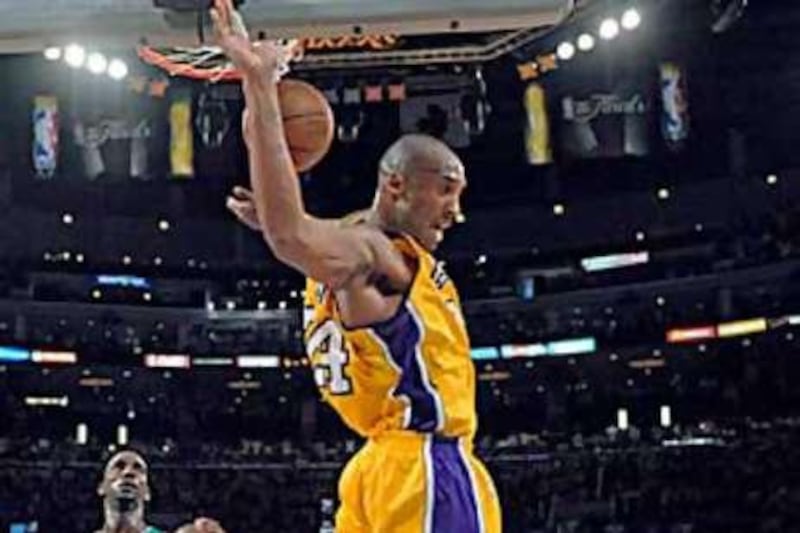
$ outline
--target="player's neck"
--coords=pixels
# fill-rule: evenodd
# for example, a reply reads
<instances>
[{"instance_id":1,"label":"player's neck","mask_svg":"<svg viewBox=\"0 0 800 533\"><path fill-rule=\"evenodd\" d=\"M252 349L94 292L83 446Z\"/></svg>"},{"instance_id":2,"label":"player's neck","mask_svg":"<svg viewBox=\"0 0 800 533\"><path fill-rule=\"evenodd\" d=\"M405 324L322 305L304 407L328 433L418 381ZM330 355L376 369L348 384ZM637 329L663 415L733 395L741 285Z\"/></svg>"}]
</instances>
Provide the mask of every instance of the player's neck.
<instances>
[{"instance_id":1,"label":"player's neck","mask_svg":"<svg viewBox=\"0 0 800 533\"><path fill-rule=\"evenodd\" d=\"M113 507L113 505L106 504L104 509L105 523L101 533L143 533L146 528L141 507L126 513L121 513Z\"/></svg>"}]
</instances>

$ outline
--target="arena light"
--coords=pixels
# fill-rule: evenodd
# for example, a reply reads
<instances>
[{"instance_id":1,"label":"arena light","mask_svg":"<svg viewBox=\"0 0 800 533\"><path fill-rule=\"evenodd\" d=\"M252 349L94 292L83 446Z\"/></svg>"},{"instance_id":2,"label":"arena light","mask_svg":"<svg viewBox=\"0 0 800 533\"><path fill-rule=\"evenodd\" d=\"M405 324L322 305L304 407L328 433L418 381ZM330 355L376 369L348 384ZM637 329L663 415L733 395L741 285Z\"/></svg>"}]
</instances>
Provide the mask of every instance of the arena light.
<instances>
[{"instance_id":1,"label":"arena light","mask_svg":"<svg viewBox=\"0 0 800 533\"><path fill-rule=\"evenodd\" d=\"M114 386L114 380L110 378L104 377L84 377L79 380L79 385L84 387L97 388L109 388Z\"/></svg>"},{"instance_id":2,"label":"arena light","mask_svg":"<svg viewBox=\"0 0 800 533\"><path fill-rule=\"evenodd\" d=\"M487 360L498 359L500 355L497 347L475 347L470 350L471 359L476 360Z\"/></svg>"},{"instance_id":3,"label":"arena light","mask_svg":"<svg viewBox=\"0 0 800 533\"><path fill-rule=\"evenodd\" d=\"M69 44L64 51L64 61L70 66L74 68L79 68L83 66L86 60L86 51L82 46L75 44Z\"/></svg>"},{"instance_id":4,"label":"arena light","mask_svg":"<svg viewBox=\"0 0 800 533\"><path fill-rule=\"evenodd\" d=\"M795 326L796 325L800 325L800 315L791 315L787 317L789 325Z\"/></svg>"},{"instance_id":5,"label":"arena light","mask_svg":"<svg viewBox=\"0 0 800 533\"><path fill-rule=\"evenodd\" d=\"M227 387L232 390L238 390L242 391L249 390L258 390L262 388L262 384L258 381L246 380L240 380L238 381L232 381L227 383Z\"/></svg>"},{"instance_id":6,"label":"arena light","mask_svg":"<svg viewBox=\"0 0 800 533\"><path fill-rule=\"evenodd\" d=\"M79 423L76 427L76 434L75 436L76 444L81 445L86 445L88 442L88 428L87 424L83 423Z\"/></svg>"},{"instance_id":7,"label":"arena light","mask_svg":"<svg viewBox=\"0 0 800 533\"><path fill-rule=\"evenodd\" d=\"M17 347L0 346L0 362L22 362L29 361L31 357L31 353L30 350Z\"/></svg>"},{"instance_id":8,"label":"arena light","mask_svg":"<svg viewBox=\"0 0 800 533\"><path fill-rule=\"evenodd\" d=\"M188 355L180 354L145 354L145 366L151 368L182 368L186 369L191 367L191 360Z\"/></svg>"},{"instance_id":9,"label":"arena light","mask_svg":"<svg viewBox=\"0 0 800 533\"><path fill-rule=\"evenodd\" d=\"M660 422L661 426L667 428L672 425L672 421L671 410L670 406L665 405L660 407Z\"/></svg>"},{"instance_id":10,"label":"arena light","mask_svg":"<svg viewBox=\"0 0 800 533\"><path fill-rule=\"evenodd\" d=\"M668 343L680 343L693 342L706 339L712 339L716 337L716 328L713 326L700 326L702 327L683 328L679 328L668 330L666 334L666 339Z\"/></svg>"},{"instance_id":11,"label":"arena light","mask_svg":"<svg viewBox=\"0 0 800 533\"><path fill-rule=\"evenodd\" d=\"M640 370L654 369L658 368L662 368L666 366L666 362L661 358L647 358L645 359L641 359L633 360L628 362L628 367L633 369Z\"/></svg>"},{"instance_id":12,"label":"arena light","mask_svg":"<svg viewBox=\"0 0 800 533\"><path fill-rule=\"evenodd\" d=\"M32 360L34 363L45 364L77 364L77 353L73 351L52 351L34 350L32 353Z\"/></svg>"},{"instance_id":13,"label":"arena light","mask_svg":"<svg viewBox=\"0 0 800 533\"><path fill-rule=\"evenodd\" d=\"M670 190L667 188L659 188L657 192L657 197L661 200L666 200L670 198Z\"/></svg>"},{"instance_id":14,"label":"arena light","mask_svg":"<svg viewBox=\"0 0 800 533\"><path fill-rule=\"evenodd\" d=\"M45 58L50 61L56 61L62 58L62 49L59 47L48 47L42 52Z\"/></svg>"},{"instance_id":15,"label":"arena light","mask_svg":"<svg viewBox=\"0 0 800 533\"><path fill-rule=\"evenodd\" d=\"M241 355L236 358L237 366L240 368L280 368L280 357L276 355Z\"/></svg>"},{"instance_id":16,"label":"arena light","mask_svg":"<svg viewBox=\"0 0 800 533\"><path fill-rule=\"evenodd\" d=\"M501 356L504 358L539 357L547 355L547 347L543 344L507 344L501 346Z\"/></svg>"},{"instance_id":17,"label":"arena light","mask_svg":"<svg viewBox=\"0 0 800 533\"><path fill-rule=\"evenodd\" d=\"M126 64L122 61L118 59L113 59L109 62L107 71L109 76L113 79L117 80L121 80L125 78L128 74L128 68Z\"/></svg>"},{"instance_id":18,"label":"arena light","mask_svg":"<svg viewBox=\"0 0 800 533\"><path fill-rule=\"evenodd\" d=\"M160 219L158 222L158 227L159 231L164 232L165 232L169 231L170 227L170 223L168 220L164 219Z\"/></svg>"},{"instance_id":19,"label":"arena light","mask_svg":"<svg viewBox=\"0 0 800 533\"><path fill-rule=\"evenodd\" d=\"M766 183L769 185L773 185L777 184L778 180L778 179L777 175L773 174L769 174L766 178Z\"/></svg>"},{"instance_id":20,"label":"arena light","mask_svg":"<svg viewBox=\"0 0 800 533\"><path fill-rule=\"evenodd\" d=\"M634 8L630 8L624 12L621 18L621 25L624 29L629 30L633 30L639 27L641 23L641 16L639 12Z\"/></svg>"},{"instance_id":21,"label":"arena light","mask_svg":"<svg viewBox=\"0 0 800 533\"><path fill-rule=\"evenodd\" d=\"M721 338L739 336L757 333L761 333L767 330L767 322L765 318L757 318L755 319L743 320L724 323L719 324L717 327L717 336Z\"/></svg>"},{"instance_id":22,"label":"arena light","mask_svg":"<svg viewBox=\"0 0 800 533\"><path fill-rule=\"evenodd\" d=\"M584 33L579 36L577 40L577 45L578 49L584 52L587 52L593 49L595 45L595 40L593 36L588 33Z\"/></svg>"},{"instance_id":23,"label":"arena light","mask_svg":"<svg viewBox=\"0 0 800 533\"><path fill-rule=\"evenodd\" d=\"M570 42L566 41L559 44L556 50L556 54L558 58L562 60L567 61L571 59L575 56L576 50L575 46Z\"/></svg>"},{"instance_id":24,"label":"arena light","mask_svg":"<svg viewBox=\"0 0 800 533\"><path fill-rule=\"evenodd\" d=\"M202 366L209 367L234 366L235 362L232 357L197 357L193 359L192 363L194 367Z\"/></svg>"},{"instance_id":25,"label":"arena light","mask_svg":"<svg viewBox=\"0 0 800 533\"><path fill-rule=\"evenodd\" d=\"M629 429L629 417L627 409L623 408L619 408L617 412L617 428L622 431L625 431Z\"/></svg>"},{"instance_id":26,"label":"arena light","mask_svg":"<svg viewBox=\"0 0 800 533\"><path fill-rule=\"evenodd\" d=\"M60 396L56 397L52 396L26 396L24 400L25 405L33 407L60 407L64 408L69 406L69 400L68 396Z\"/></svg>"},{"instance_id":27,"label":"arena light","mask_svg":"<svg viewBox=\"0 0 800 533\"><path fill-rule=\"evenodd\" d=\"M592 337L585 337L551 342L547 344L547 354L553 356L558 356L573 355L589 353L596 351L596 340Z\"/></svg>"},{"instance_id":28,"label":"arena light","mask_svg":"<svg viewBox=\"0 0 800 533\"><path fill-rule=\"evenodd\" d=\"M137 276L119 275L102 275L96 276L96 282L101 285L127 287L141 289L149 289L151 286L150 281L146 278ZM130 263L130 256L125 256L122 261L125 262L125 257L127 257L127 262Z\"/></svg>"},{"instance_id":29,"label":"arena light","mask_svg":"<svg viewBox=\"0 0 800 533\"><path fill-rule=\"evenodd\" d=\"M562 204L558 203L553 205L553 211L554 215L559 216L563 216L565 212L565 206Z\"/></svg>"},{"instance_id":30,"label":"arena light","mask_svg":"<svg viewBox=\"0 0 800 533\"><path fill-rule=\"evenodd\" d=\"M618 254L612 254L601 256L588 257L581 260L581 266L587 272L592 272L632 266L641 264L645 264L649 262L649 252L648 251L637 252Z\"/></svg>"},{"instance_id":31,"label":"arena light","mask_svg":"<svg viewBox=\"0 0 800 533\"><path fill-rule=\"evenodd\" d=\"M108 61L104 55L98 52L93 52L88 55L86 65L88 70L92 73L98 75L105 73L107 69L108 65Z\"/></svg>"},{"instance_id":32,"label":"arena light","mask_svg":"<svg viewBox=\"0 0 800 533\"><path fill-rule=\"evenodd\" d=\"M602 39L607 40L611 40L615 38L619 33L619 24L615 19L611 18L607 18L602 21L599 27L599 35Z\"/></svg>"},{"instance_id":33,"label":"arena light","mask_svg":"<svg viewBox=\"0 0 800 533\"><path fill-rule=\"evenodd\" d=\"M120 424L117 428L117 445L122 446L127 446L129 442L129 432L128 427L124 424Z\"/></svg>"},{"instance_id":34,"label":"arena light","mask_svg":"<svg viewBox=\"0 0 800 533\"><path fill-rule=\"evenodd\" d=\"M62 220L63 224L68 225L69 225L73 224L74 220L74 216L70 213L64 213L62 216Z\"/></svg>"}]
</instances>

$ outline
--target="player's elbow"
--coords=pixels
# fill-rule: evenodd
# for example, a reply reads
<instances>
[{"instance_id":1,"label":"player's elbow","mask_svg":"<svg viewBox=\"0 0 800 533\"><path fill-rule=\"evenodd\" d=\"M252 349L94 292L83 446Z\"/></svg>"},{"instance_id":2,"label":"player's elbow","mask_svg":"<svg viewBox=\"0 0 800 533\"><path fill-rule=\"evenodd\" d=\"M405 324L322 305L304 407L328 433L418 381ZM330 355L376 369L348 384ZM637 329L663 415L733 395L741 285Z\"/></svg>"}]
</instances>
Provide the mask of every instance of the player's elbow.
<instances>
[{"instance_id":1,"label":"player's elbow","mask_svg":"<svg viewBox=\"0 0 800 533\"><path fill-rule=\"evenodd\" d=\"M295 265L297 261L303 254L304 244L301 238L296 232L286 231L277 232L269 231L262 231L262 236L271 250L278 260L291 265Z\"/></svg>"}]
</instances>

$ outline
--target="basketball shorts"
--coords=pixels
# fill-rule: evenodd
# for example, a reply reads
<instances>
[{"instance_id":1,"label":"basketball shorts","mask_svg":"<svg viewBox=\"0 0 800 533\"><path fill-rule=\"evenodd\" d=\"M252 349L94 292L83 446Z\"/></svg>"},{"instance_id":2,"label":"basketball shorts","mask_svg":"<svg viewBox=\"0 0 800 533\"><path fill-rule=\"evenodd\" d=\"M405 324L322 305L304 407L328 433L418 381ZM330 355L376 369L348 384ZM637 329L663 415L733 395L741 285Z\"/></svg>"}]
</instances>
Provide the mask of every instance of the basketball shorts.
<instances>
[{"instance_id":1,"label":"basketball shorts","mask_svg":"<svg viewBox=\"0 0 800 533\"><path fill-rule=\"evenodd\" d=\"M494 485L485 467L471 452L471 446L463 439L447 438L404 431L390 432L369 440L346 465L339 482L340 506L336 515L336 533L501 533L501 510Z\"/></svg>"}]
</instances>

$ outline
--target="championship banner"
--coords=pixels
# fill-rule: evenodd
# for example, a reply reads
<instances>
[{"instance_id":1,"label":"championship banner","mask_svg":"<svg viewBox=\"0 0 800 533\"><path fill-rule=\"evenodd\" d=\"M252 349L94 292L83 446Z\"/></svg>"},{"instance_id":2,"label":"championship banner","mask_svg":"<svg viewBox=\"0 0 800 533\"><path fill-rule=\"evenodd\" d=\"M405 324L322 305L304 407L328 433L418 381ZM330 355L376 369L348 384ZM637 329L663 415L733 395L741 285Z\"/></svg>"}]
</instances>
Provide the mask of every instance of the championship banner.
<instances>
[{"instance_id":1,"label":"championship banner","mask_svg":"<svg viewBox=\"0 0 800 533\"><path fill-rule=\"evenodd\" d=\"M44 179L49 179L54 177L57 168L59 147L59 124L58 103L56 98L51 96L35 96L34 101L34 107L32 116L33 122L33 140L32 153L34 168L37 177Z\"/></svg>"},{"instance_id":2,"label":"championship banner","mask_svg":"<svg viewBox=\"0 0 800 533\"><path fill-rule=\"evenodd\" d=\"M192 107L191 90L176 91L173 95L169 111L170 135L170 165L172 177L183 178L190 178L194 176L193 158L194 154L192 119Z\"/></svg>"},{"instance_id":3,"label":"championship banner","mask_svg":"<svg viewBox=\"0 0 800 533\"><path fill-rule=\"evenodd\" d=\"M440 94L423 95L410 97L400 103L400 128L403 133L423 132L441 139L450 146L456 148L463 148L469 146L471 142L470 135L466 128L461 106L461 92L445 92Z\"/></svg>"},{"instance_id":4,"label":"championship banner","mask_svg":"<svg viewBox=\"0 0 800 533\"><path fill-rule=\"evenodd\" d=\"M88 178L93 180L105 176L127 176L140 179L148 176L148 147L147 142L151 135L151 128L149 120L145 118L129 119L108 116L96 119L76 118L73 125L74 144L79 148L85 174Z\"/></svg>"},{"instance_id":5,"label":"championship banner","mask_svg":"<svg viewBox=\"0 0 800 533\"><path fill-rule=\"evenodd\" d=\"M681 149L689 135L690 129L688 94L685 73L681 67L671 62L665 62L660 65L660 79L662 106L661 118L660 122L662 135L667 147L673 150Z\"/></svg>"},{"instance_id":6,"label":"championship banner","mask_svg":"<svg viewBox=\"0 0 800 533\"><path fill-rule=\"evenodd\" d=\"M564 95L561 100L560 119L560 131L561 147L565 155L577 158L610 158L628 156L643 156L649 152L648 118L650 107L646 93L640 90L618 88L613 90L586 94Z\"/></svg>"},{"instance_id":7,"label":"championship banner","mask_svg":"<svg viewBox=\"0 0 800 533\"><path fill-rule=\"evenodd\" d=\"M544 165L552 162L552 150L550 138L550 127L547 109L545 92L541 85L532 82L527 88L524 95L524 104L526 112L526 124L525 143L528 162L533 165Z\"/></svg>"}]
</instances>

